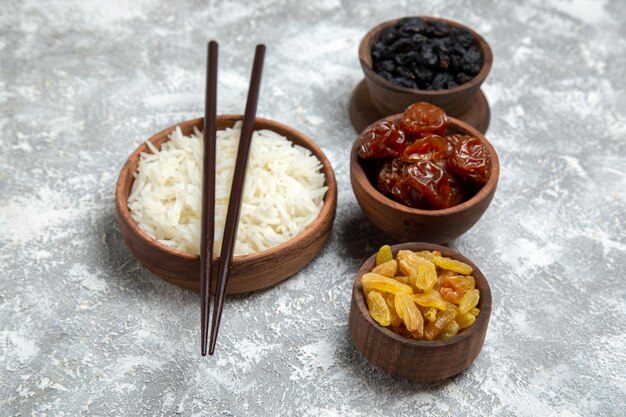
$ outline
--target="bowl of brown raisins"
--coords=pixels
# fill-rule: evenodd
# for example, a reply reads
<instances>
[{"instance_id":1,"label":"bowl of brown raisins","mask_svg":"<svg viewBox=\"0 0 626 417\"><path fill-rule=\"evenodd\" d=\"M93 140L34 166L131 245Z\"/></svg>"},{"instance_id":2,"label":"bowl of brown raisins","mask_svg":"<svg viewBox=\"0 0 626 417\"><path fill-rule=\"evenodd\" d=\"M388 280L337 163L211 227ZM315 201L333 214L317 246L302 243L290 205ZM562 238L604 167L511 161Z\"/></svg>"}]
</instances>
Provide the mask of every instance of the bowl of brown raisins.
<instances>
[{"instance_id":1,"label":"bowl of brown raisins","mask_svg":"<svg viewBox=\"0 0 626 417\"><path fill-rule=\"evenodd\" d=\"M496 191L499 175L499 161L495 149L479 131L458 119L449 118L443 110L428 103L421 102L412 104L402 113L379 120L364 130L357 138L352 149L350 163L351 184L357 200L367 218L378 228L399 242L414 241L423 241L435 243L446 243L465 233L477 222L487 209Z\"/></svg>"},{"instance_id":2,"label":"bowl of brown raisins","mask_svg":"<svg viewBox=\"0 0 626 417\"><path fill-rule=\"evenodd\" d=\"M414 102L425 101L441 107L452 117L461 118L468 113L473 105L479 105L474 99L481 94L480 87L490 71L493 60L492 50L484 38L470 28L460 23L440 18L423 16L419 17L407 17L384 22L371 29L364 37L359 46L359 57L372 103L384 116L401 112L404 108ZM488 106L483 98L481 102L483 118L489 118Z\"/></svg>"},{"instance_id":3,"label":"bowl of brown raisins","mask_svg":"<svg viewBox=\"0 0 626 417\"><path fill-rule=\"evenodd\" d=\"M458 252L446 247L425 243L406 243L390 247L386 245L368 259L360 269L354 282L349 319L350 335L357 349L374 365L395 377L421 381L437 381L457 375L464 370L475 360L482 348L488 327L492 304L490 287L485 277L475 264Z\"/></svg>"}]
</instances>

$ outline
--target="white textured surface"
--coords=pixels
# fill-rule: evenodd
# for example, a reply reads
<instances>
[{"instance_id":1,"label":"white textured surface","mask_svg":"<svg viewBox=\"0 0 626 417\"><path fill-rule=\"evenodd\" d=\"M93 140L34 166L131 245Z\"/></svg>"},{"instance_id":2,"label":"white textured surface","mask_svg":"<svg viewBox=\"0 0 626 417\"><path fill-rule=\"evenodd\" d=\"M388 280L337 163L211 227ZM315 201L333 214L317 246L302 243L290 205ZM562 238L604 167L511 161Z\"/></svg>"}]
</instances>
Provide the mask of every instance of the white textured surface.
<instances>
[{"instance_id":1,"label":"white textured surface","mask_svg":"<svg viewBox=\"0 0 626 417\"><path fill-rule=\"evenodd\" d=\"M263 0L247 6L234 1L184 2L135 1L79 2L46 0L0 2L0 373L0 414L5 415L346 415L623 415L626 402L626 237L626 96L623 85L626 62L626 5L619 1L564 0L517 2L358 2L354 0L313 2ZM491 282L494 310L484 350L464 374L440 384L424 385L394 380L369 365L353 347L348 337L347 320L352 279L360 263L386 240L363 217L350 189L347 160L354 134L345 111L351 90L362 77L356 55L357 43L368 28L381 21L408 14L435 14L465 22L483 34L493 47L496 62L484 88L493 110L488 136L499 152L503 170L498 191L490 209L473 229L451 244L477 263ZM216 357L202 359L198 353L199 296L160 281L139 266L124 245L114 224L113 193L116 176L127 155L152 133L164 127L202 114L206 40L213 37L221 44L219 109L224 113L242 112L254 43L263 41L269 46L258 114L296 127L317 140L334 165L339 185L338 213L332 238L322 253L304 271L269 291L228 298Z\"/></svg>"}]
</instances>

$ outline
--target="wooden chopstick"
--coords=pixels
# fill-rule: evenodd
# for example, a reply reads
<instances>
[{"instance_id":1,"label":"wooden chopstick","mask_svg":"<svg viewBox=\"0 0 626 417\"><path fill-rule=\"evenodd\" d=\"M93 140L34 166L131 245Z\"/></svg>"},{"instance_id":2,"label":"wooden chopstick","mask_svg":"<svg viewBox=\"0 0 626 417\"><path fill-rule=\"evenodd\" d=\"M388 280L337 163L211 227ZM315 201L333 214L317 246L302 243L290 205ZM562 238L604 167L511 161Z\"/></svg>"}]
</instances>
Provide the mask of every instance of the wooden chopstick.
<instances>
[{"instance_id":1,"label":"wooden chopstick","mask_svg":"<svg viewBox=\"0 0 626 417\"><path fill-rule=\"evenodd\" d=\"M235 247L241 205L248 158L256 117L256 113L266 45L260 44L256 48L251 78L241 132L231 190L223 237L219 264L217 289L210 337L209 350L211 356L214 352L223 308L225 293Z\"/></svg>"},{"instance_id":2,"label":"wooden chopstick","mask_svg":"<svg viewBox=\"0 0 626 417\"><path fill-rule=\"evenodd\" d=\"M207 48L207 69L204 124L204 146L202 194L201 239L201 250L200 254L201 260L200 284L201 298L201 356L207 356L208 321L210 302L210 293L213 270L212 265L214 245L215 191L216 143L216 112L217 90L217 67L218 45L215 41L210 41Z\"/></svg>"}]
</instances>

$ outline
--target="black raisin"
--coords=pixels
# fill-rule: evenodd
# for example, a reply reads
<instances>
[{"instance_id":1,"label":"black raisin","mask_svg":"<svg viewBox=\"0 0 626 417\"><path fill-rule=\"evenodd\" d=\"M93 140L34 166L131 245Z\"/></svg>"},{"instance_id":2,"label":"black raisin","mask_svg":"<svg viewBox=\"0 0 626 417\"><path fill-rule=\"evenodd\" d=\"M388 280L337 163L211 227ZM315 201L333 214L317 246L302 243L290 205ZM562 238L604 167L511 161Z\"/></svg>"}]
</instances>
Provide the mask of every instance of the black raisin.
<instances>
[{"instance_id":1,"label":"black raisin","mask_svg":"<svg viewBox=\"0 0 626 417\"><path fill-rule=\"evenodd\" d=\"M449 52L447 51L451 50L451 46L450 39L447 37L443 38L439 38L433 39L433 42L436 47L437 51Z\"/></svg>"},{"instance_id":2,"label":"black raisin","mask_svg":"<svg viewBox=\"0 0 626 417\"><path fill-rule=\"evenodd\" d=\"M480 71L482 66L480 64L476 63L472 64L471 64L464 67L464 70L469 74L474 76L478 74Z\"/></svg>"},{"instance_id":3,"label":"black raisin","mask_svg":"<svg viewBox=\"0 0 626 417\"><path fill-rule=\"evenodd\" d=\"M452 76L448 73L437 73L432 81L432 85L433 89L444 89L449 81L453 81Z\"/></svg>"},{"instance_id":4,"label":"black raisin","mask_svg":"<svg viewBox=\"0 0 626 417\"><path fill-rule=\"evenodd\" d=\"M427 41L428 38L423 35L419 33L418 33L411 35L411 40L416 48L420 46L423 42Z\"/></svg>"},{"instance_id":5,"label":"black raisin","mask_svg":"<svg viewBox=\"0 0 626 417\"><path fill-rule=\"evenodd\" d=\"M438 58L437 67L443 70L447 70L449 66L451 57L444 51L439 51L438 54Z\"/></svg>"},{"instance_id":6,"label":"black raisin","mask_svg":"<svg viewBox=\"0 0 626 417\"><path fill-rule=\"evenodd\" d=\"M417 67L413 69L413 71L417 80L423 84L430 83L434 75L432 71L427 67L423 66L415 66Z\"/></svg>"},{"instance_id":7,"label":"black raisin","mask_svg":"<svg viewBox=\"0 0 626 417\"><path fill-rule=\"evenodd\" d=\"M449 69L453 71L462 71L462 60L463 56L459 56L458 54L454 53L450 55L450 58Z\"/></svg>"},{"instance_id":8,"label":"black raisin","mask_svg":"<svg viewBox=\"0 0 626 417\"><path fill-rule=\"evenodd\" d=\"M429 42L423 42L418 51L418 61L425 65L433 66L437 64L438 60L437 54L435 52L434 45Z\"/></svg>"},{"instance_id":9,"label":"black raisin","mask_svg":"<svg viewBox=\"0 0 626 417\"><path fill-rule=\"evenodd\" d=\"M451 53L459 55L461 58L467 52L467 48L460 44L455 42L456 43L452 43L451 48Z\"/></svg>"},{"instance_id":10,"label":"black raisin","mask_svg":"<svg viewBox=\"0 0 626 417\"><path fill-rule=\"evenodd\" d=\"M451 35L454 42L464 47L464 48L468 48L474 41L472 34L466 29L462 28L454 27L451 31Z\"/></svg>"},{"instance_id":11,"label":"black raisin","mask_svg":"<svg viewBox=\"0 0 626 417\"><path fill-rule=\"evenodd\" d=\"M470 46L472 47L468 48L464 56L464 60L473 61L477 62L481 60L482 56L479 49L475 46Z\"/></svg>"},{"instance_id":12,"label":"black raisin","mask_svg":"<svg viewBox=\"0 0 626 417\"><path fill-rule=\"evenodd\" d=\"M400 38L391 45L389 46L389 50L394 53L401 52L408 52L413 49L413 45L410 39L404 38Z\"/></svg>"},{"instance_id":13,"label":"black raisin","mask_svg":"<svg viewBox=\"0 0 626 417\"><path fill-rule=\"evenodd\" d=\"M395 71L395 75L396 74L401 78L409 79L411 80L415 79L415 74L410 70L401 66L398 66Z\"/></svg>"},{"instance_id":14,"label":"black raisin","mask_svg":"<svg viewBox=\"0 0 626 417\"><path fill-rule=\"evenodd\" d=\"M408 18L404 18L400 20L396 27L403 32L408 33L416 33L423 32L427 27L427 23L423 20L419 18L415 17L410 17Z\"/></svg>"},{"instance_id":15,"label":"black raisin","mask_svg":"<svg viewBox=\"0 0 626 417\"><path fill-rule=\"evenodd\" d=\"M391 60L387 60L380 62L379 67L380 65L381 70L384 71L393 72L396 68L396 64Z\"/></svg>"},{"instance_id":16,"label":"black raisin","mask_svg":"<svg viewBox=\"0 0 626 417\"><path fill-rule=\"evenodd\" d=\"M458 72L455 77L456 81L460 84L463 84L471 80L473 77L469 75L462 72Z\"/></svg>"},{"instance_id":17,"label":"black raisin","mask_svg":"<svg viewBox=\"0 0 626 417\"><path fill-rule=\"evenodd\" d=\"M409 88L413 88L413 89L417 88L417 84L413 80L409 80L401 77L399 77L394 79L390 81L392 82L403 87Z\"/></svg>"},{"instance_id":18,"label":"black raisin","mask_svg":"<svg viewBox=\"0 0 626 417\"><path fill-rule=\"evenodd\" d=\"M386 45L390 45L394 43L398 38L399 36L398 32L395 28L391 27L384 30L381 35L380 41Z\"/></svg>"},{"instance_id":19,"label":"black raisin","mask_svg":"<svg viewBox=\"0 0 626 417\"><path fill-rule=\"evenodd\" d=\"M450 31L450 27L447 23L436 21L432 21L426 29L426 33L432 36L437 37L443 37L448 35Z\"/></svg>"},{"instance_id":20,"label":"black raisin","mask_svg":"<svg viewBox=\"0 0 626 417\"><path fill-rule=\"evenodd\" d=\"M451 78L452 79L448 80L445 86L445 88L449 89L452 88L457 87L459 85L455 80Z\"/></svg>"},{"instance_id":21,"label":"black raisin","mask_svg":"<svg viewBox=\"0 0 626 417\"><path fill-rule=\"evenodd\" d=\"M385 45L380 42L376 42L372 47L371 52L373 60L378 61L384 58L386 54L386 49Z\"/></svg>"},{"instance_id":22,"label":"black raisin","mask_svg":"<svg viewBox=\"0 0 626 417\"><path fill-rule=\"evenodd\" d=\"M475 46L471 46L467 51L462 60L461 65L462 70L466 73L471 75L475 75L479 72L482 65L482 57L480 51Z\"/></svg>"},{"instance_id":23,"label":"black raisin","mask_svg":"<svg viewBox=\"0 0 626 417\"><path fill-rule=\"evenodd\" d=\"M396 54L395 56L395 60L398 65L405 66L411 62L415 61L417 57L417 52L413 51L401 54Z\"/></svg>"}]
</instances>

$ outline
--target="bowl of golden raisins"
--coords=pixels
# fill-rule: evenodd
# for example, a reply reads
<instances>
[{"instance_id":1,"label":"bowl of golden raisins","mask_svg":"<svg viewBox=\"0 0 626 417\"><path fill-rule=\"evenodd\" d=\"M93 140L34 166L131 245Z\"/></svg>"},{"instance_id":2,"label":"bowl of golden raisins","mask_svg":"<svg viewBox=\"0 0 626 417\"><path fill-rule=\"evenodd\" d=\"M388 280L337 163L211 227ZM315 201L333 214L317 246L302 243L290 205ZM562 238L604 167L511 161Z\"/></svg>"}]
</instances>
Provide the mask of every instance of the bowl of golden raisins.
<instances>
[{"instance_id":1,"label":"bowl of golden raisins","mask_svg":"<svg viewBox=\"0 0 626 417\"><path fill-rule=\"evenodd\" d=\"M426 243L405 243L392 246L385 245L365 262L359 271L353 287L349 324L352 340L359 351L373 364L393 376L419 381L436 381L451 377L463 371L474 361L483 346L491 311L491 292L488 282L480 270L468 259L450 248Z\"/></svg>"}]
</instances>

